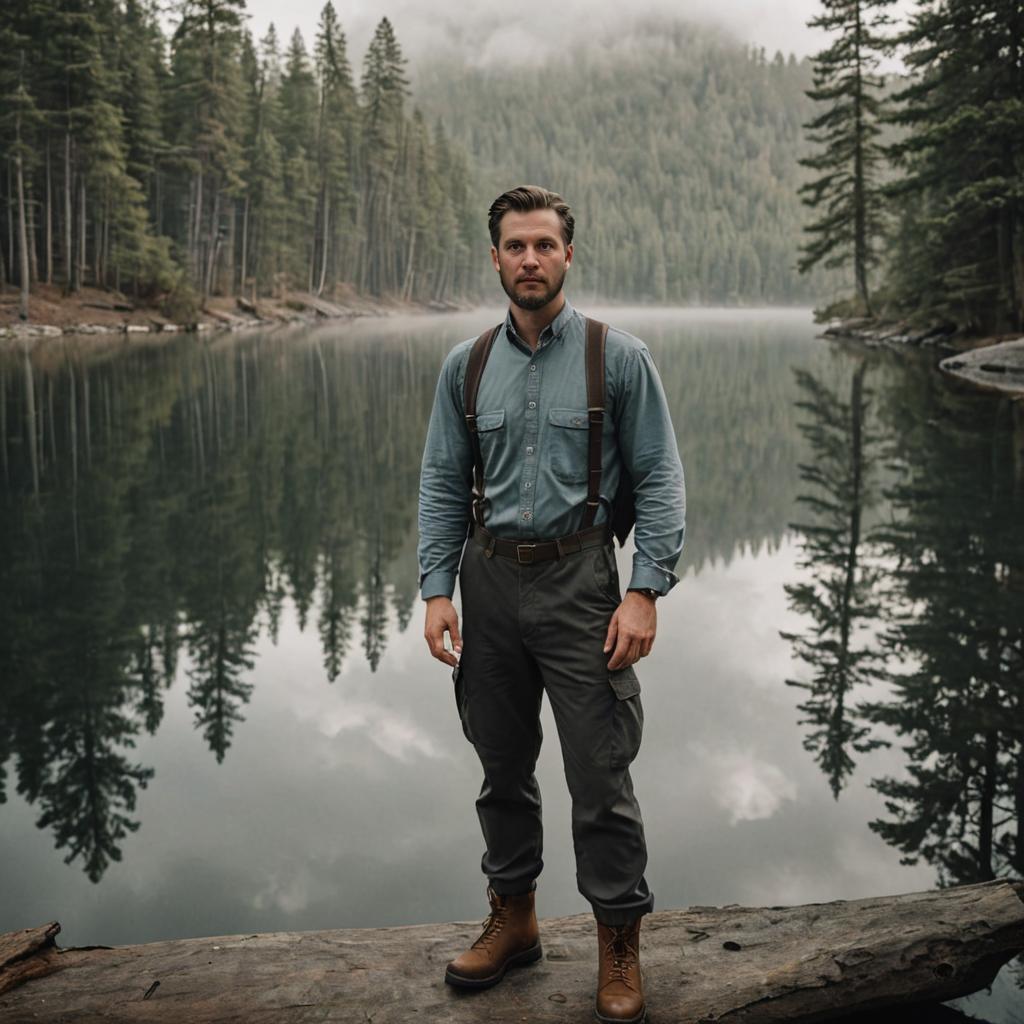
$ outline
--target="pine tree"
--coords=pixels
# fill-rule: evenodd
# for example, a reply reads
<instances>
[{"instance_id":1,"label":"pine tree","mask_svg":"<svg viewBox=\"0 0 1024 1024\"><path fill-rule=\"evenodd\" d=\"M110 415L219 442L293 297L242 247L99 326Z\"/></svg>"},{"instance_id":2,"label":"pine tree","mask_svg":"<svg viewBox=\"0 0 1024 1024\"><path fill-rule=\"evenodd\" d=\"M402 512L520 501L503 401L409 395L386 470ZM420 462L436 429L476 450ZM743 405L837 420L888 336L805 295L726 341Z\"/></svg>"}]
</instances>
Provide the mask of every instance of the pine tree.
<instances>
[{"instance_id":1,"label":"pine tree","mask_svg":"<svg viewBox=\"0 0 1024 1024\"><path fill-rule=\"evenodd\" d=\"M319 247L314 268L315 291L319 295L324 291L329 267L333 263L333 283L337 281L344 260L340 230L342 226L351 231L354 215L355 194L352 179L357 109L355 93L347 53L347 42L332 5L329 1L323 8L317 34L315 53L319 99L317 129L317 203L315 239Z\"/></svg>"},{"instance_id":2,"label":"pine tree","mask_svg":"<svg viewBox=\"0 0 1024 1024\"><path fill-rule=\"evenodd\" d=\"M947 0L919 9L899 41L909 47L904 62L916 73L911 84L894 95L893 123L909 128L907 136L890 147L890 156L905 173L886 190L894 204L906 212L904 248L896 257L906 257L909 242L911 260L893 259L892 281L901 306L922 316L947 318L979 331L1019 331L1024 328L1024 41L1024 12L1014 0L987 0L983 3Z\"/></svg>"},{"instance_id":3,"label":"pine tree","mask_svg":"<svg viewBox=\"0 0 1024 1024\"><path fill-rule=\"evenodd\" d=\"M806 125L812 142L825 147L819 154L801 159L798 163L821 173L817 179L804 183L798 190L810 208L825 207L824 215L805 229L815 238L800 249L804 255L797 266L802 274L822 260L827 268L840 267L852 262L857 300L866 314L873 312L868 283L869 270L879 262L878 243L884 229L882 192L877 180L877 168L884 154L876 139L880 132L880 101L875 94L885 83L875 72L878 65L877 53L889 45L879 31L892 22L884 10L895 0L821 0L826 12L808 21L808 25L839 33L833 43L815 58L814 87L805 93L812 99L829 107Z\"/></svg>"},{"instance_id":4,"label":"pine tree","mask_svg":"<svg viewBox=\"0 0 1024 1024\"><path fill-rule=\"evenodd\" d=\"M404 101L408 91L408 81L403 74L405 61L389 20L385 16L378 24L366 55L361 85L362 105L361 169L362 173L362 225L359 288L378 295L397 287L394 261L395 226L391 216L400 146L402 141Z\"/></svg>"},{"instance_id":5,"label":"pine tree","mask_svg":"<svg viewBox=\"0 0 1024 1024\"><path fill-rule=\"evenodd\" d=\"M175 106L179 123L177 142L187 156L181 165L190 175L186 253L191 281L204 297L213 292L226 234L230 234L229 218L233 219L234 199L243 189L243 164L239 139L242 97L238 57L244 0L180 0L178 8L181 19L172 38L172 66L175 82Z\"/></svg>"}]
</instances>

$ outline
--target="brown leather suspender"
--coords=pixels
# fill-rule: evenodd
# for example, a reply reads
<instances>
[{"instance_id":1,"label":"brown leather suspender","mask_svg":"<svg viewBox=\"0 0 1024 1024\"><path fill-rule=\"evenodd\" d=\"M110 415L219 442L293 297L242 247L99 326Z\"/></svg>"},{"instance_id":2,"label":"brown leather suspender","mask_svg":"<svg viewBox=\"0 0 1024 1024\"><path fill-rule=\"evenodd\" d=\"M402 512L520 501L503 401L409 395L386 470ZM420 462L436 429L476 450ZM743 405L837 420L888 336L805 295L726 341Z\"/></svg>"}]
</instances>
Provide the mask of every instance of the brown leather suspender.
<instances>
[{"instance_id":1,"label":"brown leather suspender","mask_svg":"<svg viewBox=\"0 0 1024 1024\"><path fill-rule=\"evenodd\" d=\"M602 464L603 423L605 408L605 345L608 329L606 323L586 317L586 353L585 357L588 415L588 492L584 510L583 529L593 525L599 505ZM468 358L464 386L464 406L465 420L470 435L473 459L472 516L477 525L484 526L486 500L483 462L476 422L476 402L483 371L493 345L504 325L500 324L485 331L474 342ZM623 512L632 512L632 485L623 466L623 485L616 496L616 506L623 497ZM612 521L615 534L623 545L632 525L632 521L625 522L622 515L615 515Z\"/></svg>"},{"instance_id":2,"label":"brown leather suspender","mask_svg":"<svg viewBox=\"0 0 1024 1024\"><path fill-rule=\"evenodd\" d=\"M484 475L483 462L476 422L476 401L483 370L494 342L504 324L499 325L482 333L471 348L467 364L464 386L464 414L471 441L473 460L472 510L473 518L480 526L484 526L484 507L486 500L484 493Z\"/></svg>"}]
</instances>

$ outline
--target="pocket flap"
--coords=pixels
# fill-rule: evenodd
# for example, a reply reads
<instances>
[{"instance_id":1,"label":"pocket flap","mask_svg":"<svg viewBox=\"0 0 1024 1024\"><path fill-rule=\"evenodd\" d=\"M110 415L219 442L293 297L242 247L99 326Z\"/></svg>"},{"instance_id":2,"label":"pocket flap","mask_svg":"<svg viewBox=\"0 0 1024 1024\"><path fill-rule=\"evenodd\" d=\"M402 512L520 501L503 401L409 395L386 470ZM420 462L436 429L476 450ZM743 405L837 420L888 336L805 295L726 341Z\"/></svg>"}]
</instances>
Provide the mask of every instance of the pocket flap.
<instances>
[{"instance_id":1,"label":"pocket flap","mask_svg":"<svg viewBox=\"0 0 1024 1024\"><path fill-rule=\"evenodd\" d=\"M618 699L622 700L634 696L640 692L640 682L632 666L617 670L609 670L608 676L609 682L615 692Z\"/></svg>"},{"instance_id":2,"label":"pocket flap","mask_svg":"<svg viewBox=\"0 0 1024 1024\"><path fill-rule=\"evenodd\" d=\"M589 430L588 409L551 409L549 413L550 422L554 425L577 429Z\"/></svg>"},{"instance_id":3,"label":"pocket flap","mask_svg":"<svg viewBox=\"0 0 1024 1024\"><path fill-rule=\"evenodd\" d=\"M505 413L504 409L487 412L477 414L476 423L478 432L483 432L499 428L503 425Z\"/></svg>"}]
</instances>

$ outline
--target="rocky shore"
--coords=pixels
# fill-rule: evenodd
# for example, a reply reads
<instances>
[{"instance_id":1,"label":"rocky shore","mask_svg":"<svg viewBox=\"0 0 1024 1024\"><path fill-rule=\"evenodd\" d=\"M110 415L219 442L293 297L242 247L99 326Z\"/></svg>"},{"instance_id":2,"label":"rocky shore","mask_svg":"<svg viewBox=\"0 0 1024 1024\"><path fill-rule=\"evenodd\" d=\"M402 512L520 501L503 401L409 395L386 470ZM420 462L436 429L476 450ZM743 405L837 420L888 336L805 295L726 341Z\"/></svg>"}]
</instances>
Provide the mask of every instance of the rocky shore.
<instances>
[{"instance_id":1,"label":"rocky shore","mask_svg":"<svg viewBox=\"0 0 1024 1024\"><path fill-rule=\"evenodd\" d=\"M926 327L913 327L904 321L881 321L875 318L829 319L821 335L830 339L858 341L870 347L884 346L898 349L913 348L929 348L945 354L937 364L941 371L983 390L1008 396L1018 400L1024 397L1024 335L1011 334L982 337L967 334L948 324L939 324Z\"/></svg>"},{"instance_id":2,"label":"rocky shore","mask_svg":"<svg viewBox=\"0 0 1024 1024\"><path fill-rule=\"evenodd\" d=\"M367 316L382 316L420 312L448 312L466 308L458 304L445 302L418 303L381 300L350 293L329 300L304 292L290 292L278 298L261 298L254 302L242 297L213 297L206 301L197 316L178 322L163 314L158 308L134 303L121 293L85 287L71 296L63 296L58 286L39 285L33 294L30 305L31 321L23 322L17 318L17 295L9 290L0 296L0 340L25 341L63 335L111 335L146 336L187 332L234 331L255 328L266 329L280 325L308 324Z\"/></svg>"}]
</instances>

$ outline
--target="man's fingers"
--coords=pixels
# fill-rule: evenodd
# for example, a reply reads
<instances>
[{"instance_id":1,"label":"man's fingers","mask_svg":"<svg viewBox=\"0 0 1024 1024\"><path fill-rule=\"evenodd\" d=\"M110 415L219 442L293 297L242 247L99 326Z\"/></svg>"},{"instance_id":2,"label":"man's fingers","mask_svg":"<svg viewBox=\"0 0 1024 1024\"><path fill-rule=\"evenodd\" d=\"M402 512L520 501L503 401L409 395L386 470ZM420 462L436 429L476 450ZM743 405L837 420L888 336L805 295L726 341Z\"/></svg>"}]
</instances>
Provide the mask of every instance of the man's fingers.
<instances>
[{"instance_id":1,"label":"man's fingers","mask_svg":"<svg viewBox=\"0 0 1024 1024\"><path fill-rule=\"evenodd\" d=\"M631 663L630 656L635 644L629 640L625 633L620 633L619 638L612 656L608 664L608 668L612 670L617 670L626 667Z\"/></svg>"},{"instance_id":2,"label":"man's fingers","mask_svg":"<svg viewBox=\"0 0 1024 1024\"><path fill-rule=\"evenodd\" d=\"M457 615L447 622L448 631L451 637L454 649L461 649L462 643L459 628Z\"/></svg>"},{"instance_id":3,"label":"man's fingers","mask_svg":"<svg viewBox=\"0 0 1024 1024\"><path fill-rule=\"evenodd\" d=\"M616 642L618 630L617 628L618 610L613 614L609 624L603 649L606 654Z\"/></svg>"}]
</instances>

